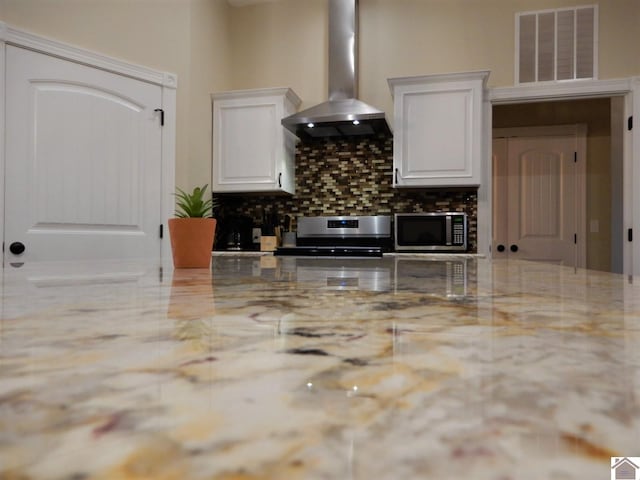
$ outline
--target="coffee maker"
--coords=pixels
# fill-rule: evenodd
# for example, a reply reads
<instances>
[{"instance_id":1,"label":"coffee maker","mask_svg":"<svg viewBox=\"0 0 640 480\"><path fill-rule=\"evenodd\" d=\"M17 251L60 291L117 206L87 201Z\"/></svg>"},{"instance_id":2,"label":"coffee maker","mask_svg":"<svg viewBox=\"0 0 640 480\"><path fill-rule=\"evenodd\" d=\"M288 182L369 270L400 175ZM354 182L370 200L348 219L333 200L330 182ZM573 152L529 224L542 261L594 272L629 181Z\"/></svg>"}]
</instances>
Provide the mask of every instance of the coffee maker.
<instances>
[{"instance_id":1,"label":"coffee maker","mask_svg":"<svg viewBox=\"0 0 640 480\"><path fill-rule=\"evenodd\" d=\"M250 250L253 248L252 233L253 221L250 217L242 215L233 215L225 218L221 221L220 230L220 240L219 249L224 250L238 251L243 250Z\"/></svg>"}]
</instances>

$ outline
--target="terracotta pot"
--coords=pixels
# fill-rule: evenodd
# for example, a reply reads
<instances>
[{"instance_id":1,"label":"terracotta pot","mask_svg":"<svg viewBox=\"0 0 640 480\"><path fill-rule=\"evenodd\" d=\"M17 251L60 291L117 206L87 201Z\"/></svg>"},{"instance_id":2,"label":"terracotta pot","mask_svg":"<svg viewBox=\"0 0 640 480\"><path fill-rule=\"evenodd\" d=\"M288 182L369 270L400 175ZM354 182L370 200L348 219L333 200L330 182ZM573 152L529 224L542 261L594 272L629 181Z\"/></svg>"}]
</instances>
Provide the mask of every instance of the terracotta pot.
<instances>
[{"instance_id":1,"label":"terracotta pot","mask_svg":"<svg viewBox=\"0 0 640 480\"><path fill-rule=\"evenodd\" d=\"M177 268L207 268L210 266L216 223L216 219L212 218L173 218L168 220L174 267Z\"/></svg>"}]
</instances>

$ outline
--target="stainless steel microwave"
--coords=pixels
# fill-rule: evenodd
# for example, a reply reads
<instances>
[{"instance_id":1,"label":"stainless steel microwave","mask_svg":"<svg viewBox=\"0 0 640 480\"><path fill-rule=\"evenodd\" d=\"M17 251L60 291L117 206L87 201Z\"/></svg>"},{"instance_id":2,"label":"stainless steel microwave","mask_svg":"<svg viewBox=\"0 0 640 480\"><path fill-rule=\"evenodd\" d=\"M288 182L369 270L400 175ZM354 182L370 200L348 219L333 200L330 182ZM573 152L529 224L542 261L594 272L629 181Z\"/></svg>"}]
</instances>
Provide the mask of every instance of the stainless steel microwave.
<instances>
[{"instance_id":1,"label":"stainless steel microwave","mask_svg":"<svg viewBox=\"0 0 640 480\"><path fill-rule=\"evenodd\" d=\"M395 251L456 252L466 251L468 247L468 237L467 214L458 212L442 212L435 213L395 214L394 220L395 246Z\"/></svg>"}]
</instances>

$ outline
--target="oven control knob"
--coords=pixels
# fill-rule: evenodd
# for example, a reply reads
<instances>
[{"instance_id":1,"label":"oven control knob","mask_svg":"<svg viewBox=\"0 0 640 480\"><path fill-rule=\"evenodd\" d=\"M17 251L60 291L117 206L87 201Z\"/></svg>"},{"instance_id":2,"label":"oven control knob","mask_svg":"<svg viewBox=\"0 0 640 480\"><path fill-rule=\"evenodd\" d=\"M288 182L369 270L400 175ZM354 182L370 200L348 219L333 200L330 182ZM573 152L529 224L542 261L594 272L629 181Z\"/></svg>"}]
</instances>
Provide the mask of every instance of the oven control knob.
<instances>
[{"instance_id":1,"label":"oven control knob","mask_svg":"<svg viewBox=\"0 0 640 480\"><path fill-rule=\"evenodd\" d=\"M510 246L510 247L511 252L515 252L514 253L518 251L518 246L514 244Z\"/></svg>"},{"instance_id":2,"label":"oven control knob","mask_svg":"<svg viewBox=\"0 0 640 480\"><path fill-rule=\"evenodd\" d=\"M497 247L497 251L500 252L504 252L505 250L505 246L501 244L500 243Z\"/></svg>"}]
</instances>

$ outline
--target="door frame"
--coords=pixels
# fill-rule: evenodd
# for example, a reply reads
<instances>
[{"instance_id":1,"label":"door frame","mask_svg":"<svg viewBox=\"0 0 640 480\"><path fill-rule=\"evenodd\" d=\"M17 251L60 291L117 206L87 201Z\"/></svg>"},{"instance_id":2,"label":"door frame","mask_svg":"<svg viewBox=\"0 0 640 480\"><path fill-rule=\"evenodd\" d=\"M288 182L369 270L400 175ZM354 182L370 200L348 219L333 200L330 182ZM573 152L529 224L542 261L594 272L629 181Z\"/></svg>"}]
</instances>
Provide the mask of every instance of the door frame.
<instances>
[{"instance_id":1,"label":"door frame","mask_svg":"<svg viewBox=\"0 0 640 480\"><path fill-rule=\"evenodd\" d=\"M587 124L575 124L573 125L557 125L522 127L495 128L492 132L492 138L529 137L568 136L573 136L577 142L576 150L579 161L576 165L576 194L578 201L578 209L576 217L576 231L577 235L576 256L576 267L581 268L586 268L586 243L587 235L586 231L587 215L586 180L587 174L586 163L587 141Z\"/></svg>"},{"instance_id":2,"label":"door frame","mask_svg":"<svg viewBox=\"0 0 640 480\"><path fill-rule=\"evenodd\" d=\"M6 71L6 46L11 45L24 48L102 70L161 86L161 103L158 107L164 111L164 125L161 131L161 200L160 211L163 224L173 215L175 204L174 194L175 190L176 107L177 76L172 73L159 71L124 61L14 28L4 22L0 22L0 240L4 242L5 216L5 147L5 127L6 117L5 102L6 86L5 81ZM165 234L161 241L161 261L170 256L169 234Z\"/></svg>"},{"instance_id":3,"label":"door frame","mask_svg":"<svg viewBox=\"0 0 640 480\"><path fill-rule=\"evenodd\" d=\"M483 179L478 191L478 253L491 258L492 206L492 109L493 105L569 100L620 96L624 98L623 118L625 126L628 118L633 116L635 111L640 112L640 76L620 79L561 82L533 86L497 87L489 88L485 100L485 113L483 169ZM633 158L640 160L640 129L636 128L630 131L625 128L623 134L623 230L633 229L640 233L640 211L633 209L633 205L640 203L640 168L633 169ZM629 275L635 274L640 275L640 241L633 243L626 240L623 244L623 272Z\"/></svg>"}]
</instances>

